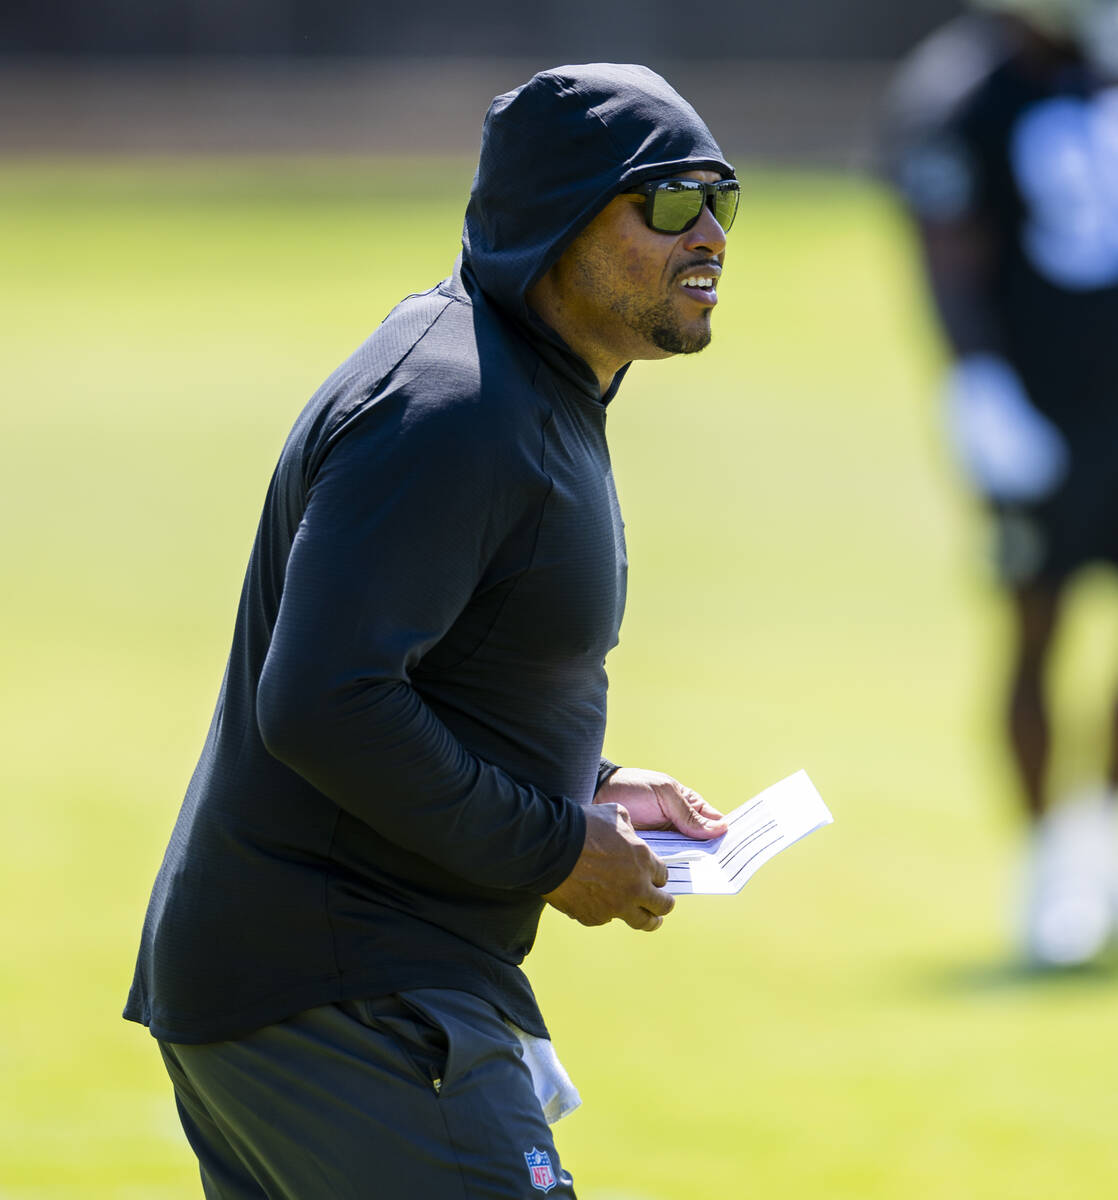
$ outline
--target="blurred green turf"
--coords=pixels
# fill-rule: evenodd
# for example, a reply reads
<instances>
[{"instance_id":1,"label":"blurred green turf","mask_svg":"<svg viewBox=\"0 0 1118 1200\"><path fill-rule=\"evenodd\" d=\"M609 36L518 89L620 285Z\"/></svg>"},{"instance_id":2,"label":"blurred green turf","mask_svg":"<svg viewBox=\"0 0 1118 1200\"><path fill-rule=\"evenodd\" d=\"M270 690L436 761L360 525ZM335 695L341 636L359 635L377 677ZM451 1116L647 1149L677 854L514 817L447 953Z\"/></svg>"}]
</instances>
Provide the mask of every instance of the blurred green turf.
<instances>
[{"instance_id":1,"label":"blurred green turf","mask_svg":"<svg viewBox=\"0 0 1118 1200\"><path fill-rule=\"evenodd\" d=\"M873 186L840 176L748 173L710 350L697 358L635 366L610 416L611 442L630 542L630 607L612 670L610 756L674 772L726 808L803 765L829 802L837 822L768 866L738 898L687 898L655 938L616 927L587 931L548 913L529 969L585 1106L556 1131L584 1200L694 1200L754 1196L847 1200L1096 1197L1118 1178L1113 1102L1118 1025L1110 970L1038 982L1009 969L1004 931L1015 835L1012 781L995 739L994 695L1005 639L993 593L980 570L981 530L938 446L931 392L936 355L897 219ZM169 1199L201 1194L153 1043L119 1018L148 889L209 718L264 487L290 422L315 386L405 292L432 284L450 268L471 168L467 163L33 163L0 165L0 312L4 673L0 917L0 1198ZM1070 782L1097 751L1096 707L1115 659L1113 581L1093 578L1076 599L1082 611L1055 682L1071 713L1063 771Z\"/></svg>"}]
</instances>

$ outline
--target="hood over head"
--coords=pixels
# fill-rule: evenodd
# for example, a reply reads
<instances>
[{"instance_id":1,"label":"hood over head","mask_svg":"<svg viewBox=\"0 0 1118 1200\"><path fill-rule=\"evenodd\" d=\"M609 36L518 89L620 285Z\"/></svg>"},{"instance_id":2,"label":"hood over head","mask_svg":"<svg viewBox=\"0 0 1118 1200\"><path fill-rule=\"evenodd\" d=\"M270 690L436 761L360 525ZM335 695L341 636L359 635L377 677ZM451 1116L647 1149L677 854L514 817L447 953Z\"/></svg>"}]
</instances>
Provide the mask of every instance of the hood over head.
<instances>
[{"instance_id":1,"label":"hood over head","mask_svg":"<svg viewBox=\"0 0 1118 1200\"><path fill-rule=\"evenodd\" d=\"M463 229L463 265L487 296L510 315L535 325L524 296L559 257L571 240L617 195L641 181L692 170L710 170L728 179L735 173L697 112L660 75L641 65L600 63L557 67L540 72L522 86L494 99L485 118L479 161Z\"/></svg>"}]
</instances>

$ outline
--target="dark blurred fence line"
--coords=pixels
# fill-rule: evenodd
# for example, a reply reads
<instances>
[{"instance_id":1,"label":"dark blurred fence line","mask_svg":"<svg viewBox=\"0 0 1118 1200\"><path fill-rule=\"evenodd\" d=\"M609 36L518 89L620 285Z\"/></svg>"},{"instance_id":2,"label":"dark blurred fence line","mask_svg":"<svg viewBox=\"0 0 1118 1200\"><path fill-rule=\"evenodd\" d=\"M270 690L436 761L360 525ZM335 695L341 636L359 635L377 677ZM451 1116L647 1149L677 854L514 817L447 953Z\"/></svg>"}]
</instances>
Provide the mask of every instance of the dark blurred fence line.
<instances>
[{"instance_id":1,"label":"dark blurred fence line","mask_svg":"<svg viewBox=\"0 0 1118 1200\"><path fill-rule=\"evenodd\" d=\"M282 153L476 155L483 114L493 96L516 85L552 61L535 59L356 59L244 60L221 58L91 61L23 58L0 64L0 155L37 155L58 153L225 154ZM869 154L881 91L892 67L886 62L741 61L723 64L713 73L706 62L647 60L695 104L729 153L776 162L859 166Z\"/></svg>"},{"instance_id":2,"label":"dark blurred fence line","mask_svg":"<svg viewBox=\"0 0 1118 1200\"><path fill-rule=\"evenodd\" d=\"M718 6L697 6L666 0L426 0L419 4L402 0L105 0L9 0L0 27L0 54L133 55L169 54L443 56L544 57L550 62L637 60L673 53L717 59L852 58L893 57L924 31L959 8L960 0L784 0L777 3L743 0Z\"/></svg>"}]
</instances>

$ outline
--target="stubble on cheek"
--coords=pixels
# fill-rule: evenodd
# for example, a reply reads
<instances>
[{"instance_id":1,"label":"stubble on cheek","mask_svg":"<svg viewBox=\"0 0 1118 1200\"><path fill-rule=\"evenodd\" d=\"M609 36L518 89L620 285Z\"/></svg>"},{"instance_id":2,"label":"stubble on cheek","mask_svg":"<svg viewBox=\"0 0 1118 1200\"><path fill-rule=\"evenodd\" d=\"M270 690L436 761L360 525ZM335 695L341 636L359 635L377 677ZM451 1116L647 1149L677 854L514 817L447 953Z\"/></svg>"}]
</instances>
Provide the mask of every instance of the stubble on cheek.
<instances>
[{"instance_id":1,"label":"stubble on cheek","mask_svg":"<svg viewBox=\"0 0 1118 1200\"><path fill-rule=\"evenodd\" d=\"M642 338L667 354L684 354L697 352L705 348L711 340L711 314L708 308L689 320L685 314L682 295L676 277L678 270L670 258L664 262L658 273L650 269L647 261L641 262L635 250L628 258L625 274L627 302L624 307L624 316L629 327Z\"/></svg>"},{"instance_id":2,"label":"stubble on cheek","mask_svg":"<svg viewBox=\"0 0 1118 1200\"><path fill-rule=\"evenodd\" d=\"M578 288L585 296L596 296L600 313L607 314L642 341L667 354L693 353L705 348L711 340L710 309L688 319L684 313L684 300L674 279L671 261L665 261L658 271L641 252L639 243L623 236L611 246L588 246L575 267Z\"/></svg>"},{"instance_id":3,"label":"stubble on cheek","mask_svg":"<svg viewBox=\"0 0 1118 1200\"><path fill-rule=\"evenodd\" d=\"M666 264L657 282L658 296L645 295L629 314L631 327L660 350L670 354L685 354L698 352L706 347L711 339L711 309L705 309L689 319L685 314L684 297Z\"/></svg>"}]
</instances>

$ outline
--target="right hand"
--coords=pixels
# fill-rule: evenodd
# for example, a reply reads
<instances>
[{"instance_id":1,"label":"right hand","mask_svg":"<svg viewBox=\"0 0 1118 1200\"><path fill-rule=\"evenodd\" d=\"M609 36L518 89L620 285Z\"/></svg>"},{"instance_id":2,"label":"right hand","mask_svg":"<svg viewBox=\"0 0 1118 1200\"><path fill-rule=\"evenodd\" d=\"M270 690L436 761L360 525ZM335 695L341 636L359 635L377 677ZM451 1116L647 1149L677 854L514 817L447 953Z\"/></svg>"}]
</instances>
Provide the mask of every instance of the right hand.
<instances>
[{"instance_id":1,"label":"right hand","mask_svg":"<svg viewBox=\"0 0 1118 1200\"><path fill-rule=\"evenodd\" d=\"M668 879L668 868L636 834L626 809L620 805L608 803L586 807L586 835L581 853L570 875L554 890L544 895L546 901L561 912L587 926L601 925L619 917L634 929L648 931L657 929L674 906L674 898L662 890Z\"/></svg>"}]
</instances>

